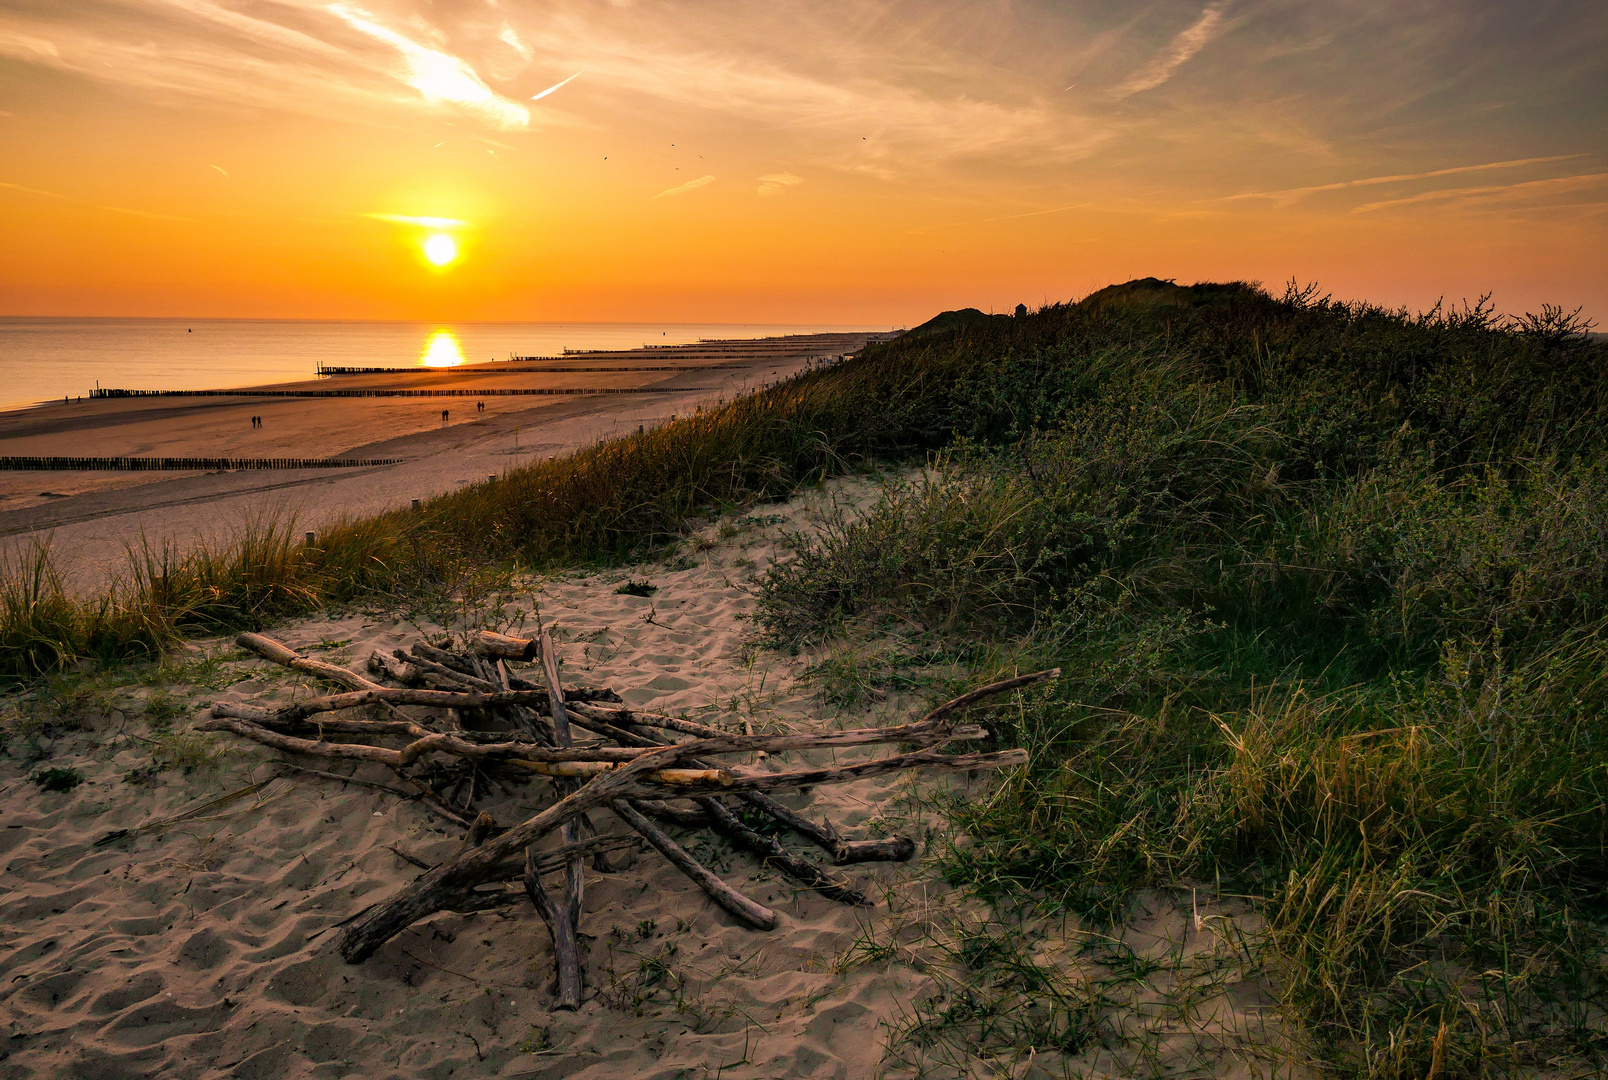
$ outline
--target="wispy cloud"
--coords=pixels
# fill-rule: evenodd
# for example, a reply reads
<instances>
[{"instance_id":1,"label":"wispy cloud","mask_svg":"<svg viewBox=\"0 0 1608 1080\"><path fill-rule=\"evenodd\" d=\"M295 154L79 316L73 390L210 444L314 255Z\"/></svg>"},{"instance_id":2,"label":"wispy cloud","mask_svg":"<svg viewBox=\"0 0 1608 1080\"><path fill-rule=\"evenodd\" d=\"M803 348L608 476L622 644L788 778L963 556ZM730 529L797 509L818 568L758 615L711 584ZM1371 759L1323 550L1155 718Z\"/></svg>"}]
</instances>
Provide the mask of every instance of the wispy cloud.
<instances>
[{"instance_id":1,"label":"wispy cloud","mask_svg":"<svg viewBox=\"0 0 1608 1080\"><path fill-rule=\"evenodd\" d=\"M1173 38L1169 45L1111 89L1108 96L1115 100L1121 100L1160 86L1172 78L1176 71L1198 54L1219 32L1223 11L1223 3L1209 3L1193 24Z\"/></svg>"},{"instance_id":2,"label":"wispy cloud","mask_svg":"<svg viewBox=\"0 0 1608 1080\"><path fill-rule=\"evenodd\" d=\"M390 223L440 229L467 227L469 222L453 218L429 216L413 216L382 213L366 213L361 216L374 220Z\"/></svg>"},{"instance_id":3,"label":"wispy cloud","mask_svg":"<svg viewBox=\"0 0 1608 1080\"><path fill-rule=\"evenodd\" d=\"M80 201L64 194L38 189L11 182L0 182L0 188L12 190L39 197L76 202Z\"/></svg>"},{"instance_id":4,"label":"wispy cloud","mask_svg":"<svg viewBox=\"0 0 1608 1080\"><path fill-rule=\"evenodd\" d=\"M767 174L758 178L759 182L757 194L762 197L772 197L784 194L788 188L805 182L803 177L798 176L790 172L782 172Z\"/></svg>"},{"instance_id":5,"label":"wispy cloud","mask_svg":"<svg viewBox=\"0 0 1608 1080\"><path fill-rule=\"evenodd\" d=\"M1504 201L1571 192L1598 186L1608 179L1608 173L1590 173L1510 184L1437 190L1407 197L1363 204L1354 208L1352 213L1360 214L1433 202L1447 202L1466 205Z\"/></svg>"},{"instance_id":6,"label":"wispy cloud","mask_svg":"<svg viewBox=\"0 0 1608 1080\"><path fill-rule=\"evenodd\" d=\"M157 220L180 222L198 222L195 218L163 214L144 210L107 205L98 205L77 197L56 192L34 188L24 185L11 182L0 182L0 189L15 191L31 196L67 202L102 211Z\"/></svg>"},{"instance_id":7,"label":"wispy cloud","mask_svg":"<svg viewBox=\"0 0 1608 1080\"><path fill-rule=\"evenodd\" d=\"M1273 191L1246 193L1225 197L1217 201L1235 201L1253 199L1270 200L1281 206L1288 206L1310 195L1359 187L1411 182L1456 175L1511 168L1516 168L1574 159L1583 155L1567 154L1517 159L1444 168L1414 173L1383 175Z\"/></svg>"},{"instance_id":8,"label":"wispy cloud","mask_svg":"<svg viewBox=\"0 0 1608 1080\"><path fill-rule=\"evenodd\" d=\"M678 195L698 189L715 182L716 177L712 175L705 175L672 188L666 189L651 197L650 201L665 197Z\"/></svg>"},{"instance_id":9,"label":"wispy cloud","mask_svg":"<svg viewBox=\"0 0 1608 1080\"><path fill-rule=\"evenodd\" d=\"M330 4L328 10L356 29L394 48L401 53L408 67L406 82L431 101L455 104L504 129L528 128L530 118L528 110L494 92L470 66L457 56L424 46L376 22L368 12L345 4Z\"/></svg>"}]
</instances>

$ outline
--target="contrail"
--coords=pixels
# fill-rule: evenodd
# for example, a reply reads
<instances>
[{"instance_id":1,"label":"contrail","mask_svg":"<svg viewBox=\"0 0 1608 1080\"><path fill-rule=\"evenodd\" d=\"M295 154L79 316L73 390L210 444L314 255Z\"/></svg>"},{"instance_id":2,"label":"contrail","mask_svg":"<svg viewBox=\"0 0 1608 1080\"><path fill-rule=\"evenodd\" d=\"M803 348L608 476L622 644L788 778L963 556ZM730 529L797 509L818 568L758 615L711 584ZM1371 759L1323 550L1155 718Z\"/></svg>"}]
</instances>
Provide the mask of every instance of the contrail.
<instances>
[{"instance_id":1,"label":"contrail","mask_svg":"<svg viewBox=\"0 0 1608 1080\"><path fill-rule=\"evenodd\" d=\"M579 72L542 91L533 96L531 100L539 100L553 93L584 72Z\"/></svg>"}]
</instances>

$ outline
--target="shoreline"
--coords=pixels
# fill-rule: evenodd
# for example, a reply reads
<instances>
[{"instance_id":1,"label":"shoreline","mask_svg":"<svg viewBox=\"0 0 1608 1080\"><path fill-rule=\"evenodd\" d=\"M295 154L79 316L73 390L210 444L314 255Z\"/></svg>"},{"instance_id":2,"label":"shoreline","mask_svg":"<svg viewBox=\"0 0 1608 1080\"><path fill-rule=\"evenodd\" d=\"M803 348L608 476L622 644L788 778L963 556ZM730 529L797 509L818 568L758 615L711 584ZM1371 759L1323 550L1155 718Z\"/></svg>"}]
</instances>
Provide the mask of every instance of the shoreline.
<instances>
[{"instance_id":1,"label":"shoreline","mask_svg":"<svg viewBox=\"0 0 1608 1080\"><path fill-rule=\"evenodd\" d=\"M339 518L370 515L442 494L531 462L568 453L638 427L648 427L806 369L813 363L854 352L883 335L862 333L742 340L587 353L588 372L547 370L574 359L567 355L544 367L527 361L510 370L508 361L325 377L246 388L255 394L107 397L0 411L0 457L334 458L399 459L399 464L335 469L159 471L0 471L0 549L14 556L38 541L51 544L74 591L102 589L112 578L129 542L171 543L183 549L220 538L252 516L281 515L294 518L299 529L315 530ZM657 360L677 352L706 354L672 370L628 370L648 352ZM452 397L402 395L421 390L455 392ZM354 392L335 397L318 393L333 389Z\"/></svg>"}]
</instances>

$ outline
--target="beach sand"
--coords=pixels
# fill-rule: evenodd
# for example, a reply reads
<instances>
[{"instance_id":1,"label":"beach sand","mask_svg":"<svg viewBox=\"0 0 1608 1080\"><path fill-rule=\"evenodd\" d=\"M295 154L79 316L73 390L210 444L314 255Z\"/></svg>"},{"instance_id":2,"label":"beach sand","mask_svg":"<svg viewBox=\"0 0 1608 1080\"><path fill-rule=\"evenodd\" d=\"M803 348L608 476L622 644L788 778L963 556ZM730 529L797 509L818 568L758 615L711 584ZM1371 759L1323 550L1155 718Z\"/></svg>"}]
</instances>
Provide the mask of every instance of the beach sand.
<instances>
[{"instance_id":1,"label":"beach sand","mask_svg":"<svg viewBox=\"0 0 1608 1080\"><path fill-rule=\"evenodd\" d=\"M896 775L783 796L789 804L859 837L897 830L919 841L911 863L849 866L847 876L877 901L858 910L802 892L699 830L670 830L738 889L780 911L780 926L766 934L741 927L651 850L620 859L609 875L589 870L582 927L587 990L580 1012L554 1012L552 943L527 903L473 916L440 913L403 932L363 965L346 965L333 950L336 926L418 875L390 846L434 863L458 851L462 830L389 793L293 773L275 778L278 754L231 737L188 733L210 702L304 695L311 681L215 642L200 642L160 679L90 680L12 713L8 755L0 759L0 1072L9 1077L261 1077L784 1078L906 1076L1297 1076L1253 958L1259 925L1246 904L1201 888L1140 896L1125 926L1001 914L941 881L934 859L951 835L934 798L947 789L987 791L987 777ZM616 571L533 580L429 613L347 610L271 628L276 639L359 670L371 651L483 626L530 629L537 608L559 642L568 679L616 688L628 702L735 729L814 730L907 720L925 703L899 696L855 709L830 705L815 667L827 653L769 653L750 641L754 581L784 551L783 530L812 528L829 498L863 506L872 485L850 480L790 503L713 523L664 560ZM484 804L505 825L527 817L552 797L543 779ZM76 767L88 780L71 792L42 791L28 777L43 767ZM648 599L615 592L627 577L658 586ZM988 960L990 951L1032 965L1039 977ZM214 808L209 801L267 780L256 792ZM396 783L385 769L365 764L354 775ZM893 751L886 747L838 754L840 762ZM135 831L101 847L94 842L119 828ZM625 831L604 812L603 831ZM187 821L153 825L202 807Z\"/></svg>"},{"instance_id":2,"label":"beach sand","mask_svg":"<svg viewBox=\"0 0 1608 1080\"><path fill-rule=\"evenodd\" d=\"M571 355L533 363L506 363L333 377L258 389L327 391L344 390L646 389L652 392L613 395L331 398L225 396L99 399L0 413L0 456L341 457L402 459L402 464L364 468L194 472L0 471L0 544L12 549L48 539L72 586L87 591L102 588L124 563L124 547L140 538L184 547L225 537L252 515L280 514L313 531L332 519L377 513L485 480L520 464L569 452L782 379L824 358L855 352L871 335L823 335ZM687 370L623 371L557 371L553 368L623 368L668 365Z\"/></svg>"}]
</instances>

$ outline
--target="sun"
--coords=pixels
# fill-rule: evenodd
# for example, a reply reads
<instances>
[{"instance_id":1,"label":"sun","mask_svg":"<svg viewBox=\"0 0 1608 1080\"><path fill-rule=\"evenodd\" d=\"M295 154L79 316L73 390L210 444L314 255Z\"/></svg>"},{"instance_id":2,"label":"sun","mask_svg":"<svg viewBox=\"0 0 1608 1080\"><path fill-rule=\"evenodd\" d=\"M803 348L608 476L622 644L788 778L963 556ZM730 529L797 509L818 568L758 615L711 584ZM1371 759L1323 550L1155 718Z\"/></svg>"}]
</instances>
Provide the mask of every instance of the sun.
<instances>
[{"instance_id":1,"label":"sun","mask_svg":"<svg viewBox=\"0 0 1608 1080\"><path fill-rule=\"evenodd\" d=\"M450 236L443 233L434 233L425 240L422 246L423 255L430 264L439 268L444 268L452 264L459 256L458 243Z\"/></svg>"}]
</instances>

